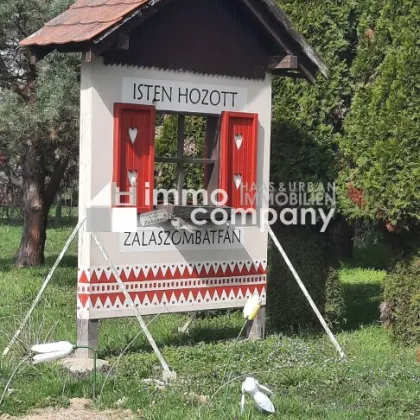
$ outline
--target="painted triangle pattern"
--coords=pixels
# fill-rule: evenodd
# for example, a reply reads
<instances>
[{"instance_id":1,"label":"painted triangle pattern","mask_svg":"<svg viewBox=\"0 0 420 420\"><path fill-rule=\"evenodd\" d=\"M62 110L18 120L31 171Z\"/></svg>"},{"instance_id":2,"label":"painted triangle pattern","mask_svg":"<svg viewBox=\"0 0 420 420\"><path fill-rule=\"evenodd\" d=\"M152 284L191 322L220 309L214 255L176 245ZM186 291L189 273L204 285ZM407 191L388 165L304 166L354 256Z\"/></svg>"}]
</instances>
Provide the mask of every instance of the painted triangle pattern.
<instances>
[{"instance_id":1,"label":"painted triangle pattern","mask_svg":"<svg viewBox=\"0 0 420 420\"><path fill-rule=\"evenodd\" d=\"M117 271L123 281L129 282L180 279L245 276L266 274L267 266L266 260L255 260L253 261L226 261L162 264L134 265L116 266ZM99 283L116 283L110 267L101 266L99 267L89 267L79 268L78 282L94 284Z\"/></svg>"},{"instance_id":2,"label":"painted triangle pattern","mask_svg":"<svg viewBox=\"0 0 420 420\"><path fill-rule=\"evenodd\" d=\"M266 283L262 283L251 285L237 285L224 287L202 288L164 290L154 290L129 293L136 307L145 307L149 306L164 307L170 310L170 306L178 306L182 305L189 306L193 305L195 310L200 310L200 305L208 305L214 304L214 308L217 309L220 303L224 303L224 307L229 307L229 302L234 303L238 301L243 301L256 294L265 300L266 292ZM121 292L114 293L109 292L95 294L83 293L78 293L78 310L88 308L98 311L103 310L125 310L130 308L130 303ZM232 307L238 306L235 303Z\"/></svg>"},{"instance_id":3,"label":"painted triangle pattern","mask_svg":"<svg viewBox=\"0 0 420 420\"><path fill-rule=\"evenodd\" d=\"M136 307L142 308L155 306L157 311L164 307L170 310L171 306L181 307L193 305L195 310L200 310L200 306L211 307L235 307L253 294L257 294L265 300L266 288L266 271L267 265L265 260L254 261L204 262L173 264L163 264L120 266L116 267L119 275ZM78 297L78 310L86 309L93 310L97 313L101 311L121 311L130 309L130 303L120 288L109 267L79 268L77 293Z\"/></svg>"}]
</instances>

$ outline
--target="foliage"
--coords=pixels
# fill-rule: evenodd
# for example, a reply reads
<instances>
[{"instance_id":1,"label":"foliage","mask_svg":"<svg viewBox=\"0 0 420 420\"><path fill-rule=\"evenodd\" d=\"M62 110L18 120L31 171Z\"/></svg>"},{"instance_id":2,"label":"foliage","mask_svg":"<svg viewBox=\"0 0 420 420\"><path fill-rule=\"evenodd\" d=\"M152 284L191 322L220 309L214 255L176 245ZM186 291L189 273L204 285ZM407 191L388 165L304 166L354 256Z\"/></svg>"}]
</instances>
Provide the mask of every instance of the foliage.
<instances>
[{"instance_id":1,"label":"foliage","mask_svg":"<svg viewBox=\"0 0 420 420\"><path fill-rule=\"evenodd\" d=\"M395 338L406 343L420 343L420 250L418 249L408 255L402 260L398 262L385 279L384 298L386 305L391 329Z\"/></svg>"},{"instance_id":2,"label":"foliage","mask_svg":"<svg viewBox=\"0 0 420 420\"><path fill-rule=\"evenodd\" d=\"M184 145L184 157L191 158L204 158L204 143L206 127L206 118L197 116L185 116ZM164 115L161 125L157 127L156 148L156 156L165 157L177 157L178 116L174 115ZM176 164L166 163L159 163L156 165L157 179L156 188L161 188L168 189L177 188L177 177ZM184 165L184 189L198 189L203 188L204 170L203 165Z\"/></svg>"},{"instance_id":3,"label":"foliage","mask_svg":"<svg viewBox=\"0 0 420 420\"><path fill-rule=\"evenodd\" d=\"M71 152L75 152L74 144L78 134L79 56L53 53L46 57L35 67L30 65L28 51L19 48L18 42L41 27L45 21L56 15L73 2L68 0L30 1L16 0L9 0L0 4L0 149L9 159L10 164L18 171L27 138L34 142L41 141L45 151L45 169L51 171L56 161Z\"/></svg>"},{"instance_id":4,"label":"foliage","mask_svg":"<svg viewBox=\"0 0 420 420\"><path fill-rule=\"evenodd\" d=\"M276 184L301 181L324 184L335 181L338 175L337 170L338 135L342 130L342 123L351 102L352 88L350 69L355 53L358 1L324 1L280 0L279 4L289 15L297 28L322 55L331 70L327 80L320 75L313 86L306 81L276 76L273 81L273 113L271 159L271 179ZM344 304L336 269L329 255L327 239L307 229L282 229L280 237L293 263L312 296L332 325L339 326L344 319ZM276 249L270 249L271 261L269 291L270 319L274 326L282 328L301 327L320 325Z\"/></svg>"},{"instance_id":5,"label":"foliage","mask_svg":"<svg viewBox=\"0 0 420 420\"><path fill-rule=\"evenodd\" d=\"M362 15L358 29L360 40L352 72L355 82L355 91L350 112L346 119L340 145L343 155L343 164L340 178L341 190L341 205L345 213L352 218L362 217L372 221L379 220L387 223L389 230L399 230L418 224L420 217L420 132L420 86L419 82L420 60L420 51L418 41L420 34L420 7L417 1L407 1L384 0L367 2L371 4Z\"/></svg>"},{"instance_id":6,"label":"foliage","mask_svg":"<svg viewBox=\"0 0 420 420\"><path fill-rule=\"evenodd\" d=\"M325 236L305 228L276 228L281 243L312 298L331 326L337 327L343 323L345 315L345 306L336 266L328 256L327 245ZM267 302L270 325L275 329L285 330L312 327L319 327L319 322L309 304L301 291L289 269L276 248L273 244L269 250L269 272Z\"/></svg>"},{"instance_id":7,"label":"foliage","mask_svg":"<svg viewBox=\"0 0 420 420\"><path fill-rule=\"evenodd\" d=\"M338 181L338 210L352 222L363 227L356 233L377 238L378 227L385 224L388 230L400 234L407 229L412 230L420 219L420 88L419 80L420 62L420 7L416 0L397 0L325 1L282 0L278 3L291 17L295 25L324 57L330 69L330 79L318 78L316 85L308 86L307 82L280 78L273 79L272 180L277 183L293 181L321 182ZM399 254L390 257L388 248L383 246L384 255L377 258L382 267L388 266ZM412 286L395 280L394 293L398 296L398 285L402 288L401 296ZM287 301L295 296L286 289L277 295L279 300ZM291 248L301 249L306 245L297 239ZM400 245L405 239L397 240L394 235L392 240ZM414 278L406 279L409 284L415 283ZM299 250L294 257L299 261ZM278 272L278 263L273 271Z\"/></svg>"},{"instance_id":8,"label":"foliage","mask_svg":"<svg viewBox=\"0 0 420 420\"><path fill-rule=\"evenodd\" d=\"M8 0L0 4L0 152L7 157L9 181L22 186L22 203L24 218L22 238L16 257L16 265L21 266L35 266L43 263L44 259L45 234L49 211L68 166L75 163L78 133L79 58L73 55L68 56L52 54L38 65L33 64L30 50L19 48L19 41L27 37L41 27L43 23L57 14L72 3L70 0L25 1L21 0Z\"/></svg>"},{"instance_id":9,"label":"foliage","mask_svg":"<svg viewBox=\"0 0 420 420\"><path fill-rule=\"evenodd\" d=\"M4 91L0 105L0 149L7 157L16 177L21 176L20 167L27 142L41 142L45 163L44 169L46 177L50 176L56 163L65 158L72 158L74 163L77 159L77 144L79 120L78 110L79 92L79 78L78 74L79 62L79 56L55 53L45 57L38 68L38 76L36 82L36 97L34 101L27 101L17 94L11 91Z\"/></svg>"},{"instance_id":10,"label":"foliage","mask_svg":"<svg viewBox=\"0 0 420 420\"><path fill-rule=\"evenodd\" d=\"M420 367L415 358L415 346L404 348L393 344L386 333L368 313L363 328L338 334L337 338L347 354L346 363L339 362L334 348L324 333L298 336L270 335L263 341L240 341L235 347L232 341L238 334L244 321L241 312L193 321L188 335L180 335L176 329L186 321L186 315L162 315L148 326L168 363L178 374L178 381L163 389L142 380L149 378L161 379L161 367L143 334L135 339L141 330L134 319L104 320L100 328L100 357L109 361L114 370L106 382L104 374L98 374L98 389L103 391L95 406L102 409L115 407L119 400L124 401L123 407L146 419L171 420L180 418L209 420L240 417L240 377L214 394L227 376L252 375L275 392L272 398L278 414L287 419L343 419L347 418L396 419L418 418L420 414L418 400ZM74 243L47 289L43 298L22 334L21 341L7 358L0 358L0 394L11 373L36 340L76 340L74 275L77 264L77 244ZM51 406L67 406L70 398L90 398L92 389L92 377L73 378L56 363L35 366L25 362L15 376L0 408L1 412L17 416L36 408ZM19 244L19 227L0 226L0 256L0 288L2 292L0 300L0 350L2 350L35 296L48 270L43 268L17 270L11 267L14 248ZM376 288L376 295L358 293L360 283L380 285L379 276L385 274L349 267L339 274L349 288L353 287L356 305L348 313L362 317L372 298L379 299L380 287ZM49 230L46 255L50 265L70 234L71 228ZM248 397L244 418L263 419L267 417L256 410ZM215 397L207 404L200 403L197 396ZM117 362L118 357L134 338L133 343ZM120 412L123 419L128 413ZM148 323L152 317L145 317Z\"/></svg>"},{"instance_id":11,"label":"foliage","mask_svg":"<svg viewBox=\"0 0 420 420\"><path fill-rule=\"evenodd\" d=\"M330 77L326 81L322 76L318 77L316 84L311 85L305 81L276 76L273 81L273 121L271 178L275 183L293 181L320 182L335 181L337 173L334 165L337 148L337 134L341 129L343 119L351 98L351 86L349 67L354 57L355 29L355 1L326 1L280 0L279 4L290 16L297 28L307 37L309 41L324 57L330 69Z\"/></svg>"}]
</instances>

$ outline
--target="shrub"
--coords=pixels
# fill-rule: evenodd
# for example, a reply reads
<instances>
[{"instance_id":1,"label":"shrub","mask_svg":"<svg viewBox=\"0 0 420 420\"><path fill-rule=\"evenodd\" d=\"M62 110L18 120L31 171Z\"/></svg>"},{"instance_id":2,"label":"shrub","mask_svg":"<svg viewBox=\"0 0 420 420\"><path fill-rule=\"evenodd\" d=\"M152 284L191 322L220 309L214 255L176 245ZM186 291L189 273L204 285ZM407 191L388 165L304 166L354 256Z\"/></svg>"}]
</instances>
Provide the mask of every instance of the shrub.
<instances>
[{"instance_id":1,"label":"shrub","mask_svg":"<svg viewBox=\"0 0 420 420\"><path fill-rule=\"evenodd\" d=\"M413 251L403 260L397 263L385 279L384 296L385 302L382 306L383 311L387 311L383 316L384 320L391 330L395 339L402 342L407 343L420 342L420 250Z\"/></svg>"},{"instance_id":2,"label":"shrub","mask_svg":"<svg viewBox=\"0 0 420 420\"><path fill-rule=\"evenodd\" d=\"M420 49L418 48L420 9L418 1L407 1L384 0L368 2L372 5L363 10L358 29L360 38L357 48L357 55L350 71L356 83L349 114L345 117L344 134L340 139L339 144L342 154L342 167L339 183L340 188L338 196L343 214L354 219L361 218L375 222L379 221L386 223L388 230L397 232L419 224L420 182L420 155L419 151L420 123L418 116L420 112L419 78L420 64Z\"/></svg>"},{"instance_id":3,"label":"shrub","mask_svg":"<svg viewBox=\"0 0 420 420\"><path fill-rule=\"evenodd\" d=\"M303 227L283 227L275 226L275 231L282 245L312 298L330 326L337 327L344 323L345 306L338 274L337 267L330 255L326 236ZM287 330L301 328L318 328L320 324L314 313L276 247L272 245L269 250L269 267L267 305L270 327L276 330Z\"/></svg>"}]
</instances>

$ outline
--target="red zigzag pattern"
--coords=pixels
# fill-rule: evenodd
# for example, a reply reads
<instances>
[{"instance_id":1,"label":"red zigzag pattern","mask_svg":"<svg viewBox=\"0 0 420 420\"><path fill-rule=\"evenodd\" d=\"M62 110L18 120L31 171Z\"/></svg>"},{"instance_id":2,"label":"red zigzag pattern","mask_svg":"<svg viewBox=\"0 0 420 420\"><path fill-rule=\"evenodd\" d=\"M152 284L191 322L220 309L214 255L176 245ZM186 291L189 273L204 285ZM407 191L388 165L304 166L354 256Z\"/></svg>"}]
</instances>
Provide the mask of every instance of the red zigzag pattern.
<instances>
[{"instance_id":1,"label":"red zigzag pattern","mask_svg":"<svg viewBox=\"0 0 420 420\"><path fill-rule=\"evenodd\" d=\"M116 269L119 271L121 280L125 282L136 281L172 280L187 279L230 277L234 277L254 275L263 275L267 273L262 263L256 264L253 263L249 269L244 263L242 268L236 263L233 268L228 264L224 264L218 264L218 269L211 265L208 272L204 264L194 264L191 271L186 267L182 274L180 268L177 266L173 275L169 268L171 265L165 266L166 272L160 267L157 268L156 275L150 265L147 269L141 267L136 270L128 268L129 270L128 276L125 270ZM88 283L95 284L115 282L115 279L109 268L104 268L100 270L101 274L98 275L95 269L90 270L90 281L87 270L81 270L79 277L79 283ZM139 271L138 275L135 271Z\"/></svg>"},{"instance_id":2,"label":"red zigzag pattern","mask_svg":"<svg viewBox=\"0 0 420 420\"><path fill-rule=\"evenodd\" d=\"M154 290L129 292L132 299L139 305L152 305L152 299L160 303L177 304L216 302L236 300L255 293L260 296L265 294L266 282L266 270L263 262L252 262L227 263L206 263L184 264L180 268L176 264L164 265L136 266L132 268L128 267L116 267L124 283L137 282L160 281L156 284L153 284ZM115 278L108 267L100 267L87 270L79 270L79 288L78 298L82 307L99 305L103 307L110 302L113 307L127 306L124 294L120 292ZM188 287L170 288L165 280L185 280L194 279L198 280L197 287L192 287L189 281ZM111 290L107 288L106 292L100 291L93 293L90 286L96 284L111 284ZM224 278L228 284L221 286L221 280L216 282L215 278ZM210 282L213 286L206 286L206 280ZM257 278L247 277L252 275L259 276ZM126 286L130 291L130 284ZM159 290L159 286L165 289ZM90 305L87 304L90 298Z\"/></svg>"},{"instance_id":3,"label":"red zigzag pattern","mask_svg":"<svg viewBox=\"0 0 420 420\"><path fill-rule=\"evenodd\" d=\"M266 284L259 284L255 285L233 286L222 287L186 289L160 290L145 292L141 292L129 293L134 302L138 298L140 305L144 305L146 300L151 304L152 300L156 297L159 303L166 301L168 304L193 303L204 303L207 301L215 302L229 300L229 295L233 292L235 299L239 299L240 293L244 297L247 293L251 295L256 293L260 296L265 293ZM116 293L80 294L78 296L81 306L86 308L89 297L93 307L95 307L99 300L102 306L105 306L108 297L113 307L117 301L117 297L124 307L125 297L123 293L120 292ZM187 300L190 292L194 299ZM221 297L224 291L228 298Z\"/></svg>"}]
</instances>

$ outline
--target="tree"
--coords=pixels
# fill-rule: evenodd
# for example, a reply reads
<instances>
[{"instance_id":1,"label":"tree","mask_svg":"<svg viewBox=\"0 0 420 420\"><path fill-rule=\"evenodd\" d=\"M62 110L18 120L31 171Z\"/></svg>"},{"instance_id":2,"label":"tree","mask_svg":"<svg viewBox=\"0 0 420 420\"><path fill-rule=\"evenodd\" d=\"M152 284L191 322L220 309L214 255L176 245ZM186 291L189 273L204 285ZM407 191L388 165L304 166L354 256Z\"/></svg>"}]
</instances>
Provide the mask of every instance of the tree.
<instances>
[{"instance_id":1,"label":"tree","mask_svg":"<svg viewBox=\"0 0 420 420\"><path fill-rule=\"evenodd\" d=\"M37 65L31 63L29 51L19 48L18 42L40 28L43 23L70 5L73 1L43 0L28 1L22 0L6 0L0 7L0 149L16 167L22 178L24 223L20 246L16 256L16 265L20 267L38 265L44 263L44 251L48 214L68 164L75 154L78 126L79 58L75 55L52 54Z\"/></svg>"},{"instance_id":2,"label":"tree","mask_svg":"<svg viewBox=\"0 0 420 420\"><path fill-rule=\"evenodd\" d=\"M351 71L355 81L355 92L350 111L345 121L345 131L339 143L343 154L341 177L341 205L346 215L351 218L362 218L386 224L388 231L400 232L413 229L420 224L420 51L419 47L420 29L420 6L416 0L398 1L394 0L366 1L368 6L361 18L358 30L360 38L357 56Z\"/></svg>"},{"instance_id":3,"label":"tree","mask_svg":"<svg viewBox=\"0 0 420 420\"><path fill-rule=\"evenodd\" d=\"M329 79L319 76L315 84L311 85L306 81L280 77L275 78L273 82L273 128L272 151L272 180L276 182L301 181L314 182L332 182L337 178L336 158L338 149L337 145L338 135L341 131L345 114L350 105L352 92L352 86L350 78L350 67L355 55L355 44L357 40L355 30L357 19L356 2L351 0L344 2L337 0L330 1L280 0L278 2L281 8L287 12L296 26L325 59L330 70Z\"/></svg>"},{"instance_id":4,"label":"tree","mask_svg":"<svg viewBox=\"0 0 420 420\"><path fill-rule=\"evenodd\" d=\"M307 182L327 184L336 181L338 176L338 140L343 128L343 121L350 107L353 90L350 69L355 57L357 40L356 28L359 17L359 1L349 0L344 2L339 0L318 1L312 0L278 0L279 4L289 15L296 26L326 61L330 71L328 79L318 75L316 83L312 85L304 80L279 77L273 79L273 117L271 149L271 179L275 184L291 182ZM352 251L353 228L337 212L334 222L327 231L335 245L334 249L338 256L349 256Z\"/></svg>"}]
</instances>

